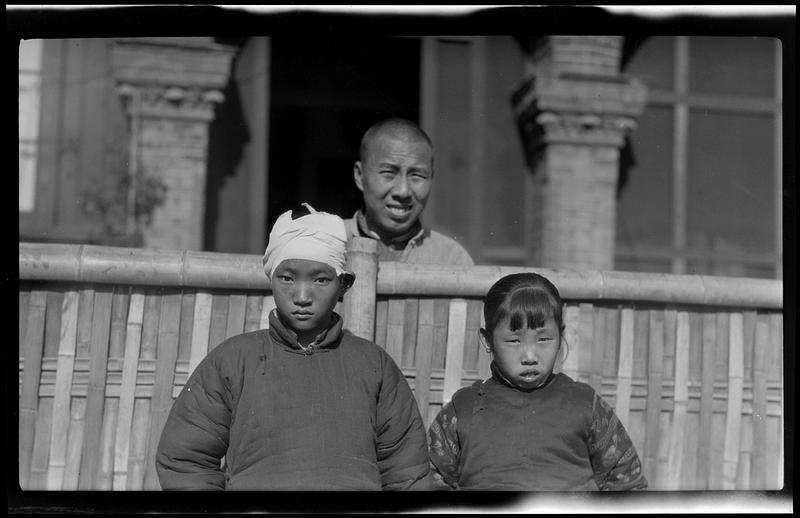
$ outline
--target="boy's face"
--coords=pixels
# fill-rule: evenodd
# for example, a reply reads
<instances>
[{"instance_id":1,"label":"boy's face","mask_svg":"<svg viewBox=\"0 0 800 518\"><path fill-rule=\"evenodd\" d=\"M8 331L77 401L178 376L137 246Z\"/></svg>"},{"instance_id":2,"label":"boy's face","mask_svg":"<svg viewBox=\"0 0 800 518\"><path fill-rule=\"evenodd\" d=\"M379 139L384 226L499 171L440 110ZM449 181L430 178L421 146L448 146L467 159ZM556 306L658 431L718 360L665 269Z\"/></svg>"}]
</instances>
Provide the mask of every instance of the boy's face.
<instances>
[{"instance_id":1,"label":"boy's face","mask_svg":"<svg viewBox=\"0 0 800 518\"><path fill-rule=\"evenodd\" d=\"M329 325L331 315L341 293L340 281L331 265L316 261L301 259L288 259L281 262L274 271L271 284L277 311L285 325L297 333L300 343L306 345L311 342Z\"/></svg>"},{"instance_id":2,"label":"boy's face","mask_svg":"<svg viewBox=\"0 0 800 518\"><path fill-rule=\"evenodd\" d=\"M560 333L554 319L550 316L541 328L531 329L527 326L511 331L508 317L500 322L490 335L486 330L480 329L484 339L490 344L494 360L500 370L512 384L523 390L537 387L544 383L554 367L560 348Z\"/></svg>"}]
</instances>

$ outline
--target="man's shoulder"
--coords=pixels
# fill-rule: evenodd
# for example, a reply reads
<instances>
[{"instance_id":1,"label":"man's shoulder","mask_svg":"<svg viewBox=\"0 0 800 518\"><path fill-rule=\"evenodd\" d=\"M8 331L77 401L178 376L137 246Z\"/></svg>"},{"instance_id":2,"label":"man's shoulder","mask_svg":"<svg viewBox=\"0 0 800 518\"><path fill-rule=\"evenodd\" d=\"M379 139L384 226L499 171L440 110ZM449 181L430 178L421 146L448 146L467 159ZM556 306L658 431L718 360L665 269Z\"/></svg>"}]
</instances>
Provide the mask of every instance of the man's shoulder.
<instances>
[{"instance_id":1,"label":"man's shoulder","mask_svg":"<svg viewBox=\"0 0 800 518\"><path fill-rule=\"evenodd\" d=\"M420 249L427 251L429 262L453 265L465 265L470 266L475 264L465 247L454 238L447 235L439 231L426 227L423 237L420 243Z\"/></svg>"}]
</instances>

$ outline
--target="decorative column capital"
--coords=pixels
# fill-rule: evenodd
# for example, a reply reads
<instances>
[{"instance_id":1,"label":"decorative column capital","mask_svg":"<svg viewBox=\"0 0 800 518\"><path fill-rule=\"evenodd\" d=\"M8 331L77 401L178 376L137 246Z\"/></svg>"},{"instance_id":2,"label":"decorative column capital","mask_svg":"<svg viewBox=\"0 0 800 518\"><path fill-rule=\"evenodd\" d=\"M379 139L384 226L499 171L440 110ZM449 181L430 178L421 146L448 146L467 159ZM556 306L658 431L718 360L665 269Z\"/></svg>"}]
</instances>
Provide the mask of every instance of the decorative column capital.
<instances>
[{"instance_id":1,"label":"decorative column capital","mask_svg":"<svg viewBox=\"0 0 800 518\"><path fill-rule=\"evenodd\" d=\"M627 134L635 128L637 118L644 108L646 97L646 86L638 79L621 76L618 71L621 54L621 37L550 36L536 39L527 50L527 75L512 94L511 103L525 149L527 161L532 170L545 145L554 143L622 147Z\"/></svg>"},{"instance_id":2,"label":"decorative column capital","mask_svg":"<svg viewBox=\"0 0 800 518\"><path fill-rule=\"evenodd\" d=\"M121 95L131 115L197 119L209 121L213 118L213 105L224 100L223 90L230 74L230 65L235 53L234 48L214 43L211 38L121 38L114 40L111 52L112 71Z\"/></svg>"}]
</instances>

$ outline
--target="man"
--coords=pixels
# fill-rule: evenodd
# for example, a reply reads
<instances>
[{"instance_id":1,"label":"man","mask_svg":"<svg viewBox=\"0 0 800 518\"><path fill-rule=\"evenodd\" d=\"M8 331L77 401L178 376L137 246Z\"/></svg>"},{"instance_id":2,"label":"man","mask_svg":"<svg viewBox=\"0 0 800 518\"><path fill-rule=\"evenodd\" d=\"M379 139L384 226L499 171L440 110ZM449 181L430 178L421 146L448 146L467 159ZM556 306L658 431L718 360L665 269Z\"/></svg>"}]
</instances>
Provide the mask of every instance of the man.
<instances>
[{"instance_id":1,"label":"man","mask_svg":"<svg viewBox=\"0 0 800 518\"><path fill-rule=\"evenodd\" d=\"M454 265L474 265L473 260L465 249L452 238L422 226L420 216L428 200L434 175L432 142L425 132L413 122L397 117L378 122L365 132L360 145L360 159L354 163L354 178L356 185L363 193L364 211L358 210L352 218L346 221L348 236L370 237L377 240L379 260Z\"/></svg>"},{"instance_id":2,"label":"man","mask_svg":"<svg viewBox=\"0 0 800 518\"><path fill-rule=\"evenodd\" d=\"M306 204L306 209L286 212L275 222L263 260L265 273L270 279L276 307L269 315L269 328L231 337L212 350L192 374L171 409L156 454L156 469L163 490L386 490L426 489L430 487L426 432L415 399L402 372L382 348L342 330L342 319L333 308L354 280L354 274L345 270L346 230L341 217L313 210ZM219 465L224 455L225 467Z\"/></svg>"}]
</instances>

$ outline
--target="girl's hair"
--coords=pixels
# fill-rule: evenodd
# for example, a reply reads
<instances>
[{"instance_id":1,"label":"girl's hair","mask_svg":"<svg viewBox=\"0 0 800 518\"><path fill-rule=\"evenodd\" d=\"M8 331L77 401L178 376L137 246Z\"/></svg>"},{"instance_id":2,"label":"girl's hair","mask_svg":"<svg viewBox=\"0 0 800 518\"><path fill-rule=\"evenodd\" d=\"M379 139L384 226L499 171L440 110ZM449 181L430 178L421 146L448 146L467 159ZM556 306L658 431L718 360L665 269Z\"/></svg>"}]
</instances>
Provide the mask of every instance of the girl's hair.
<instances>
[{"instance_id":1,"label":"girl's hair","mask_svg":"<svg viewBox=\"0 0 800 518\"><path fill-rule=\"evenodd\" d=\"M508 275L497 281L489 290L484 299L484 316L486 329L490 334L499 323L509 317L509 328L514 331L525 326L532 329L542 327L549 317L553 318L561 333L564 329L562 314L563 302L557 289L547 278L535 273L519 273Z\"/></svg>"}]
</instances>

